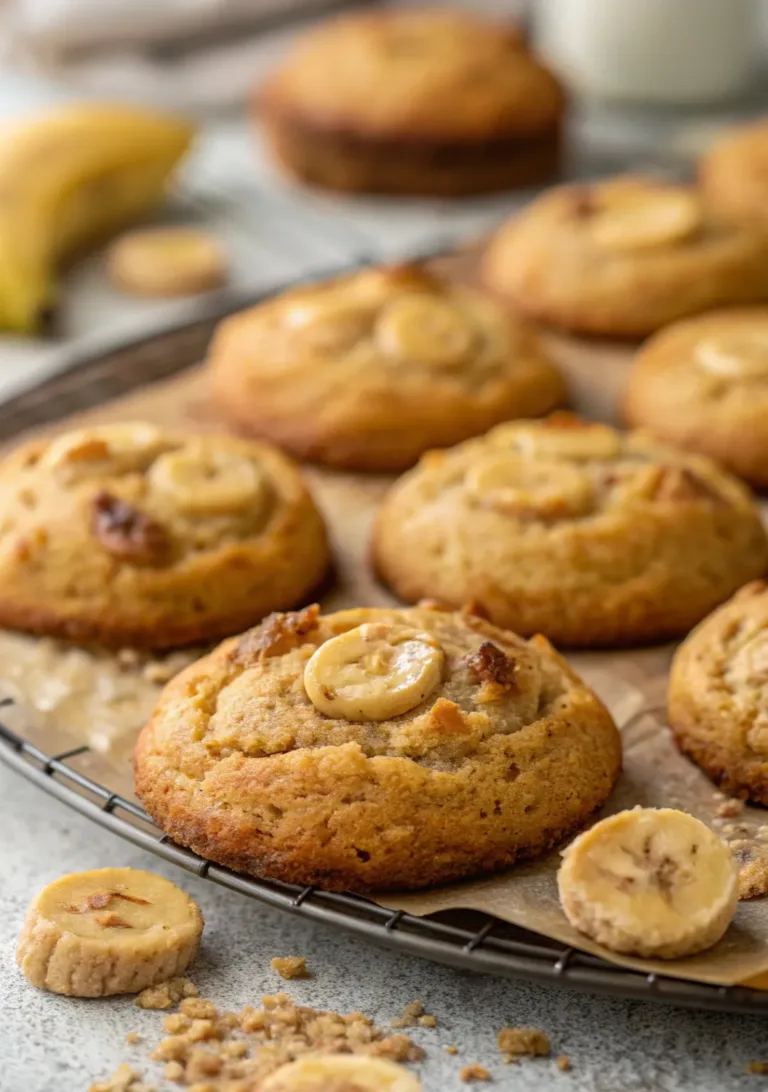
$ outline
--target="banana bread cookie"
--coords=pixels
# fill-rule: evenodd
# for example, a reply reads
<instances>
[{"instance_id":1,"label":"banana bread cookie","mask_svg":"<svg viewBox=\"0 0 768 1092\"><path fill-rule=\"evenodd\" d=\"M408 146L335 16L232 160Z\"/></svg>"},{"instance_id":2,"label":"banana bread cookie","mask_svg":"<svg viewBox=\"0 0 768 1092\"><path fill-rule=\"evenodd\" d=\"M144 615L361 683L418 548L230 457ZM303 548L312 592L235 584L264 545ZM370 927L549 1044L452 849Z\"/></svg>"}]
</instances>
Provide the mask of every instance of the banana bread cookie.
<instances>
[{"instance_id":1,"label":"banana bread cookie","mask_svg":"<svg viewBox=\"0 0 768 1092\"><path fill-rule=\"evenodd\" d=\"M768 584L761 580L748 585L701 623L676 652L671 672L669 694L669 722L678 746L689 756L729 795L768 805Z\"/></svg>"},{"instance_id":2,"label":"banana bread cookie","mask_svg":"<svg viewBox=\"0 0 768 1092\"><path fill-rule=\"evenodd\" d=\"M700 194L692 187L635 176L622 176L590 185L567 185L546 193L502 227L489 246L484 261L484 278L490 287L532 317L580 334L626 338L642 337L679 318L722 305L768 301L768 239L748 228L724 223L705 204Z\"/></svg>"},{"instance_id":3,"label":"banana bread cookie","mask_svg":"<svg viewBox=\"0 0 768 1092\"><path fill-rule=\"evenodd\" d=\"M223 321L212 341L208 366L215 397L224 415L235 425L272 440L294 454L334 466L368 470L400 470L411 466L426 449L457 443L509 418L540 415L563 403L566 394L562 378L540 348L536 336L487 297L455 285L414 265L366 270L328 282L297 288Z\"/></svg>"},{"instance_id":4,"label":"banana bread cookie","mask_svg":"<svg viewBox=\"0 0 768 1092\"><path fill-rule=\"evenodd\" d=\"M768 307L721 310L680 322L661 331L641 348L629 377L624 406L626 419L632 425L646 427L666 442L713 457L756 487L768 488Z\"/></svg>"},{"instance_id":5,"label":"banana bread cookie","mask_svg":"<svg viewBox=\"0 0 768 1092\"><path fill-rule=\"evenodd\" d=\"M526 635L541 632L554 641L573 646L611 646L680 637L744 583L768 569L768 543L748 490L708 460L663 447L641 433L623 434L606 425L584 422L567 414L556 414L544 422L509 423L449 451L429 453L390 490L378 514L374 537L374 560L380 574L398 595L409 602L428 596L455 607L472 602L494 622Z\"/></svg>"},{"instance_id":6,"label":"banana bread cookie","mask_svg":"<svg viewBox=\"0 0 768 1092\"><path fill-rule=\"evenodd\" d=\"M725 218L738 223L768 227L768 121L764 120L737 127L715 142L699 162L699 179L701 187L711 207Z\"/></svg>"},{"instance_id":7,"label":"banana bread cookie","mask_svg":"<svg viewBox=\"0 0 768 1092\"><path fill-rule=\"evenodd\" d=\"M151 721L139 737L134 758L137 792L151 815L174 840L219 863L253 875L333 889L379 890L417 888L503 868L519 859L539 854L579 827L605 801L620 771L620 737L607 710L542 637L527 642L476 617L423 606L411 609L351 609L321 617L317 607L271 617L245 635L229 641L181 673L167 686Z\"/></svg>"},{"instance_id":8,"label":"banana bread cookie","mask_svg":"<svg viewBox=\"0 0 768 1092\"><path fill-rule=\"evenodd\" d=\"M558 173L565 98L557 79L525 49L518 31L452 8L418 8L351 15L327 22L305 35L262 89L257 107L270 147L281 164L299 178L329 188L347 191L454 196L539 184Z\"/></svg>"},{"instance_id":9,"label":"banana bread cookie","mask_svg":"<svg viewBox=\"0 0 768 1092\"><path fill-rule=\"evenodd\" d=\"M324 524L295 466L269 446L221 436L168 433L148 423L134 422L93 427L22 445L0 464L0 626L104 645L161 648L220 637L238 631L275 609L297 604L320 583L330 563Z\"/></svg>"}]
</instances>

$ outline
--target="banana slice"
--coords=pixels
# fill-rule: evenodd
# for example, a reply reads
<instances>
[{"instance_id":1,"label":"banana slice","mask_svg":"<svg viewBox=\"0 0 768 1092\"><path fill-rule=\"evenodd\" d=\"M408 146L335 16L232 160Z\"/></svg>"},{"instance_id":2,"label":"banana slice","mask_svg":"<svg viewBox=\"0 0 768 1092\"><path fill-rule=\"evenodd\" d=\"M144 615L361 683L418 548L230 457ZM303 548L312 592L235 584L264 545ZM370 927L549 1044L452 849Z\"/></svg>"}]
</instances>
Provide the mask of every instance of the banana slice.
<instances>
[{"instance_id":1,"label":"banana slice","mask_svg":"<svg viewBox=\"0 0 768 1092\"><path fill-rule=\"evenodd\" d=\"M307 351L322 354L335 354L347 352L359 341L369 334L372 326L372 310L349 292L327 290L298 299L284 311L282 323Z\"/></svg>"},{"instance_id":2,"label":"banana slice","mask_svg":"<svg viewBox=\"0 0 768 1092\"><path fill-rule=\"evenodd\" d=\"M768 331L751 331L705 339L698 344L695 351L698 364L707 371L720 377L739 379L763 379L768 377Z\"/></svg>"},{"instance_id":3,"label":"banana slice","mask_svg":"<svg viewBox=\"0 0 768 1092\"><path fill-rule=\"evenodd\" d=\"M619 252L651 249L681 242L695 234L701 226L702 212L700 202L691 192L673 189L628 188L605 192L600 196L595 215L587 223L592 240L602 249Z\"/></svg>"},{"instance_id":4,"label":"banana slice","mask_svg":"<svg viewBox=\"0 0 768 1092\"><path fill-rule=\"evenodd\" d=\"M171 882L153 873L125 868L108 868L67 875L45 887L30 905L17 947L17 963L32 985L56 993L82 997L97 997L123 993L134 993L183 973L197 953L203 929L203 919L195 902Z\"/></svg>"},{"instance_id":5,"label":"banana slice","mask_svg":"<svg viewBox=\"0 0 768 1092\"><path fill-rule=\"evenodd\" d=\"M387 305L378 318L375 330L376 343L385 356L404 361L412 361L423 365L448 368L462 366L476 349L477 333L470 319L461 309L446 301L423 293L406 293Z\"/></svg>"},{"instance_id":6,"label":"banana slice","mask_svg":"<svg viewBox=\"0 0 768 1092\"><path fill-rule=\"evenodd\" d=\"M147 474L150 488L167 497L177 509L187 515L209 516L237 513L249 508L255 515L266 503L267 487L264 476L252 461L233 452L220 449L211 444L198 442L164 454L154 462Z\"/></svg>"},{"instance_id":7,"label":"banana slice","mask_svg":"<svg viewBox=\"0 0 768 1092\"><path fill-rule=\"evenodd\" d=\"M363 1055L329 1054L305 1057L280 1067L261 1086L261 1092L422 1092L422 1083L403 1067L387 1060Z\"/></svg>"},{"instance_id":8,"label":"banana slice","mask_svg":"<svg viewBox=\"0 0 768 1092\"><path fill-rule=\"evenodd\" d=\"M504 445L510 440L518 450L529 456L558 458L576 460L610 460L621 455L621 440L619 434L610 426L594 422L583 422L577 419L565 419L561 422L554 419L542 423L525 426L514 425L507 430L504 426L494 434Z\"/></svg>"},{"instance_id":9,"label":"banana slice","mask_svg":"<svg viewBox=\"0 0 768 1092\"><path fill-rule=\"evenodd\" d=\"M688 814L672 809L638 808L612 815L578 837L563 853L563 862L557 875L561 904L572 926L614 951L646 957L677 958L706 949L720 940L734 916L738 898L738 871L728 847L704 824Z\"/></svg>"},{"instance_id":10,"label":"banana slice","mask_svg":"<svg viewBox=\"0 0 768 1092\"><path fill-rule=\"evenodd\" d=\"M40 461L40 465L57 471L64 470L69 474L76 473L86 475L95 471L126 472L143 469L146 465L164 446L162 432L155 426L145 422L119 422L65 433L50 443Z\"/></svg>"},{"instance_id":11,"label":"banana slice","mask_svg":"<svg viewBox=\"0 0 768 1092\"><path fill-rule=\"evenodd\" d=\"M514 515L532 515L547 519L563 518L582 514L592 507L593 490L588 476L580 469L567 463L543 460L534 462L520 455L510 452L504 454L488 456L470 468L465 479L465 489L484 506Z\"/></svg>"},{"instance_id":12,"label":"banana slice","mask_svg":"<svg viewBox=\"0 0 768 1092\"><path fill-rule=\"evenodd\" d=\"M107 271L111 280L118 288L140 295L164 297L196 294L221 287L227 280L227 261L219 242L208 233L188 228L159 228L129 233L116 241L109 250L107 256Z\"/></svg>"},{"instance_id":13,"label":"banana slice","mask_svg":"<svg viewBox=\"0 0 768 1092\"><path fill-rule=\"evenodd\" d=\"M304 673L305 690L315 708L330 717L358 721L383 721L402 714L420 704L438 685L442 676L444 654L434 638L408 627L378 623L366 623L331 639L319 646L306 665Z\"/></svg>"}]
</instances>

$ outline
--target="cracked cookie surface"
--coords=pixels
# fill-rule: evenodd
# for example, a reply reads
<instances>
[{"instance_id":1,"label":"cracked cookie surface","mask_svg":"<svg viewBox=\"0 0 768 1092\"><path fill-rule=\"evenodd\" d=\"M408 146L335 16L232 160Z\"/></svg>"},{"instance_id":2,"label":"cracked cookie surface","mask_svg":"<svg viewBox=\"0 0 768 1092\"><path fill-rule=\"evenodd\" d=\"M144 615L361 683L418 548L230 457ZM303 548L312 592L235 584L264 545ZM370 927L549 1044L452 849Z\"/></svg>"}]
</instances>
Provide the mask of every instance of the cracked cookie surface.
<instances>
[{"instance_id":1,"label":"cracked cookie surface","mask_svg":"<svg viewBox=\"0 0 768 1092\"><path fill-rule=\"evenodd\" d=\"M454 607L474 602L493 622L527 635L541 631L553 641L572 646L601 646L667 639L684 634L742 584L763 574L768 564L768 543L748 490L708 460L665 447L641 433L625 433L566 414L556 414L542 422L510 423L447 451L429 453L391 488L378 514L373 541L374 562L381 576L401 598L412 602L427 596Z\"/></svg>"},{"instance_id":2,"label":"cracked cookie surface","mask_svg":"<svg viewBox=\"0 0 768 1092\"><path fill-rule=\"evenodd\" d=\"M208 369L215 395L225 415L240 428L271 440L297 456L341 467L369 470L397 470L411 466L426 449L449 445L483 432L501 420L542 415L565 401L565 387L560 374L541 349L535 334L481 294L455 285L417 266L405 265L370 270L291 291L227 319L218 328L208 355Z\"/></svg>"},{"instance_id":3,"label":"cracked cookie surface","mask_svg":"<svg viewBox=\"0 0 768 1092\"><path fill-rule=\"evenodd\" d=\"M24 445L7 456L0 467L0 625L96 645L162 648L221 637L244 628L272 610L292 606L315 588L327 569L329 557L323 522L294 466L270 446L219 436L171 433L147 423L129 422L88 428Z\"/></svg>"},{"instance_id":4,"label":"cracked cookie surface","mask_svg":"<svg viewBox=\"0 0 768 1092\"><path fill-rule=\"evenodd\" d=\"M543 639L527 642L474 616L421 607L399 610L358 608L321 617L317 608L275 617L192 665L169 684L135 751L136 788L146 808L174 840L239 871L328 888L365 890L415 888L494 870L543 851L580 826L607 797L620 768L620 739L608 712Z\"/></svg>"}]
</instances>

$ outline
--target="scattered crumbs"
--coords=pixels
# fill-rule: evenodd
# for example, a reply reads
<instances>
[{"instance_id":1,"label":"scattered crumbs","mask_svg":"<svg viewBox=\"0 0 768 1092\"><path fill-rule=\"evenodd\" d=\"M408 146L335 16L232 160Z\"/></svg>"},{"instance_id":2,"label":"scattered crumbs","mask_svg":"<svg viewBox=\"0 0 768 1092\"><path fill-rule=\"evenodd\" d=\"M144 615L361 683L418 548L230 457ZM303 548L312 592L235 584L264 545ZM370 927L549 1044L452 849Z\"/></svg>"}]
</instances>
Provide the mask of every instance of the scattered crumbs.
<instances>
[{"instance_id":1,"label":"scattered crumbs","mask_svg":"<svg viewBox=\"0 0 768 1092\"><path fill-rule=\"evenodd\" d=\"M419 1000L415 1000L404 1007L402 1015L391 1020L391 1027L398 1029L412 1027L422 1022L426 1015L423 1003ZM423 1026L436 1026L436 1020L434 1025L428 1024Z\"/></svg>"},{"instance_id":2,"label":"scattered crumbs","mask_svg":"<svg viewBox=\"0 0 768 1092\"><path fill-rule=\"evenodd\" d=\"M750 1062L746 1067L746 1071L751 1074L756 1075L768 1075L768 1062L760 1061Z\"/></svg>"},{"instance_id":3,"label":"scattered crumbs","mask_svg":"<svg viewBox=\"0 0 768 1092\"><path fill-rule=\"evenodd\" d=\"M725 794L719 790L715 790L712 794L712 799L716 801L721 801L726 799Z\"/></svg>"},{"instance_id":4,"label":"scattered crumbs","mask_svg":"<svg viewBox=\"0 0 768 1092\"><path fill-rule=\"evenodd\" d=\"M497 1046L502 1053L514 1056L549 1056L551 1048L549 1038L538 1029L530 1028L507 1027L501 1029L497 1036Z\"/></svg>"},{"instance_id":5,"label":"scattered crumbs","mask_svg":"<svg viewBox=\"0 0 768 1092\"><path fill-rule=\"evenodd\" d=\"M118 665L123 668L133 668L137 667L141 660L141 656L137 649L126 648L118 650L116 657Z\"/></svg>"},{"instance_id":6,"label":"scattered crumbs","mask_svg":"<svg viewBox=\"0 0 768 1092\"><path fill-rule=\"evenodd\" d=\"M284 958L276 957L271 960L271 968L281 977L286 980L301 979L311 977L306 965L306 957L286 957Z\"/></svg>"},{"instance_id":7,"label":"scattered crumbs","mask_svg":"<svg viewBox=\"0 0 768 1092\"><path fill-rule=\"evenodd\" d=\"M90 1087L89 1092L149 1092L148 1088L142 1081L139 1073L126 1063L122 1063L112 1075L105 1080L93 1083Z\"/></svg>"},{"instance_id":8,"label":"scattered crumbs","mask_svg":"<svg viewBox=\"0 0 768 1092\"><path fill-rule=\"evenodd\" d=\"M728 844L730 849L734 851L744 850L749 847L750 843L747 839L740 838L730 840Z\"/></svg>"},{"instance_id":9,"label":"scattered crumbs","mask_svg":"<svg viewBox=\"0 0 768 1092\"><path fill-rule=\"evenodd\" d=\"M568 1072L571 1068L571 1063L568 1057L564 1055L561 1055L556 1058L556 1065L559 1070L563 1072Z\"/></svg>"},{"instance_id":10,"label":"scattered crumbs","mask_svg":"<svg viewBox=\"0 0 768 1092\"><path fill-rule=\"evenodd\" d=\"M491 1077L487 1069L477 1063L463 1067L459 1074L460 1080L464 1083L472 1083L478 1081L490 1081Z\"/></svg>"},{"instance_id":11,"label":"scattered crumbs","mask_svg":"<svg viewBox=\"0 0 768 1092\"><path fill-rule=\"evenodd\" d=\"M125 1039L126 1045L135 1045L141 1042L141 1035L135 1031L127 1034Z\"/></svg>"},{"instance_id":12,"label":"scattered crumbs","mask_svg":"<svg viewBox=\"0 0 768 1092\"><path fill-rule=\"evenodd\" d=\"M178 1061L171 1061L166 1064L163 1071L165 1079L174 1082L181 1082L184 1077L184 1068Z\"/></svg>"},{"instance_id":13,"label":"scattered crumbs","mask_svg":"<svg viewBox=\"0 0 768 1092\"><path fill-rule=\"evenodd\" d=\"M430 1014L426 1014L419 1017L418 1024L427 1028L433 1028L437 1027L437 1020L436 1016Z\"/></svg>"},{"instance_id":14,"label":"scattered crumbs","mask_svg":"<svg viewBox=\"0 0 768 1092\"><path fill-rule=\"evenodd\" d=\"M716 816L723 818L731 818L741 816L744 812L745 806L743 801L735 798L729 798L720 803L716 810Z\"/></svg>"},{"instance_id":15,"label":"scattered crumbs","mask_svg":"<svg viewBox=\"0 0 768 1092\"><path fill-rule=\"evenodd\" d=\"M455 1045L449 1044L444 1047L445 1052L450 1055L454 1056L458 1054L458 1049Z\"/></svg>"},{"instance_id":16,"label":"scattered crumbs","mask_svg":"<svg viewBox=\"0 0 768 1092\"><path fill-rule=\"evenodd\" d=\"M149 987L138 994L134 1003L143 1009L160 1010L171 1008L184 998L196 996L199 992L196 986L188 979L179 976L157 986Z\"/></svg>"},{"instance_id":17,"label":"scattered crumbs","mask_svg":"<svg viewBox=\"0 0 768 1092\"><path fill-rule=\"evenodd\" d=\"M739 899L744 900L762 896L768 893L768 859L764 856L759 856L754 859L745 863L739 870Z\"/></svg>"}]
</instances>

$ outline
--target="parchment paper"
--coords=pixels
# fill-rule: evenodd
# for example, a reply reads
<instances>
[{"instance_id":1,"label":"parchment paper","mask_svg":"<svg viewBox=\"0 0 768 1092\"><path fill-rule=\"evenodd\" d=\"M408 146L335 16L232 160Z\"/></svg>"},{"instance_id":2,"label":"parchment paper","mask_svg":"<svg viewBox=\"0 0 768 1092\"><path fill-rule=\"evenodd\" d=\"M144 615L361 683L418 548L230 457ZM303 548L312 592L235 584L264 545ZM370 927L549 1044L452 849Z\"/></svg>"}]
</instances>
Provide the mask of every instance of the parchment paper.
<instances>
[{"instance_id":1,"label":"parchment paper","mask_svg":"<svg viewBox=\"0 0 768 1092\"><path fill-rule=\"evenodd\" d=\"M733 819L716 816L724 801L707 777L675 750L662 713L672 646L627 652L571 655L571 662L609 706L624 736L624 774L604 813L639 804L674 806L691 812L736 843L735 852L741 863L768 862L768 811L752 807ZM554 852L542 860L513 868L503 875L419 893L381 899L381 904L424 915L451 908L477 909L625 966L725 986L739 982L768 989L768 899L758 898L740 903L734 925L715 949L684 960L657 962L624 958L607 951L571 929L558 906L555 877L560 855ZM81 705L66 700L39 708L39 688L24 684L24 672L10 681L24 703L6 718L50 754L87 741L97 748L73 762L112 790L131 797L132 783L127 757L136 734L160 687L146 678L147 666L78 652L78 679L93 676ZM330 525L338 568L338 582L322 603L327 610L349 605L388 605L394 600L376 583L367 565L369 527L377 503L390 481L385 478L336 474L312 468L306 472ZM80 421L143 418L170 425L185 425L205 429L221 427L210 415L203 374L194 369L167 382L159 383L66 422L66 428ZM606 344L575 343L553 335L547 341L566 371L577 408L605 419L615 419L630 351ZM0 689L21 658L33 656L38 641L0 632ZM51 677L67 678L73 650L49 641L44 644L45 670ZM105 745L104 723L111 724L112 744ZM125 718L115 720L114 692Z\"/></svg>"}]
</instances>

